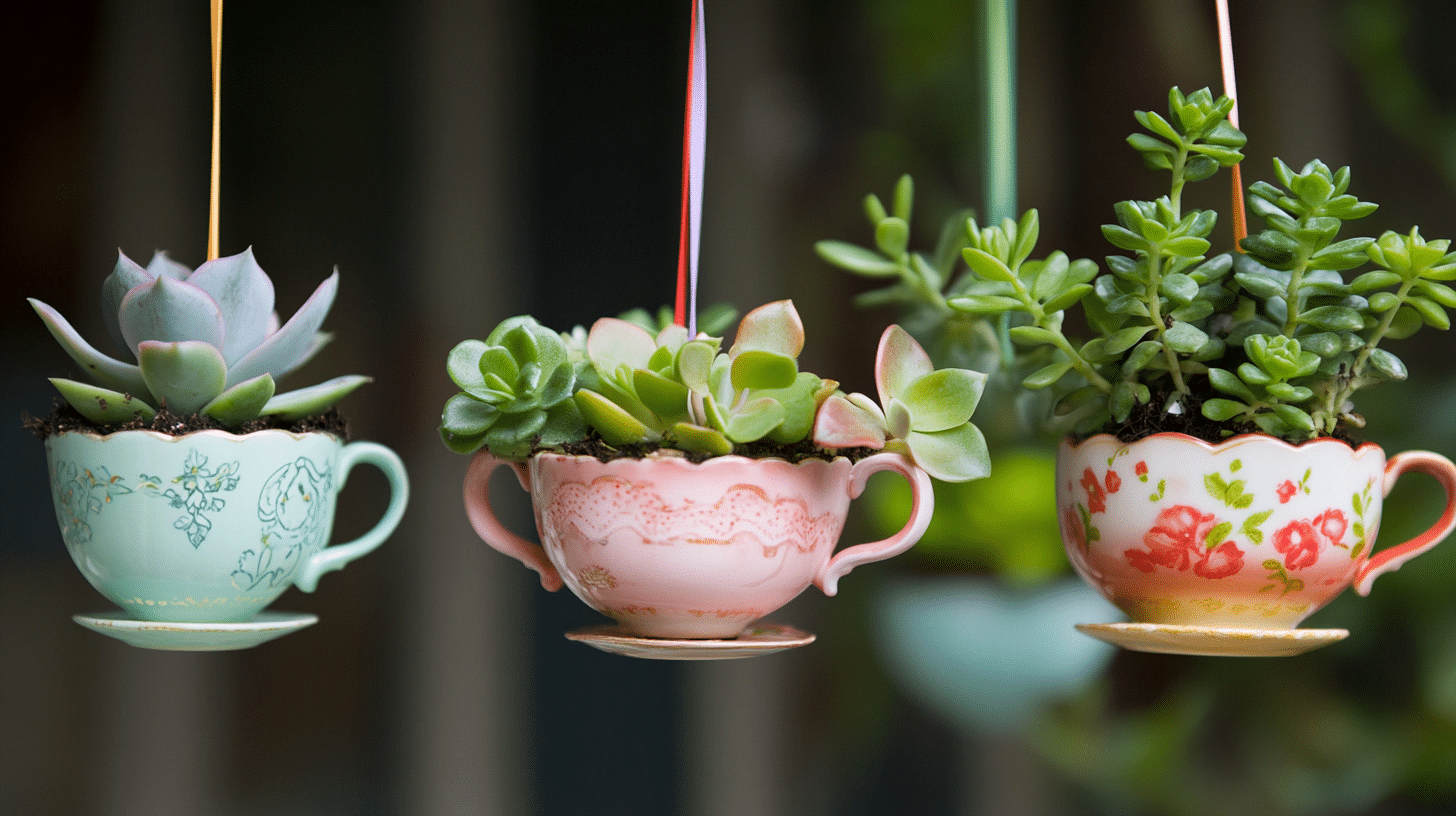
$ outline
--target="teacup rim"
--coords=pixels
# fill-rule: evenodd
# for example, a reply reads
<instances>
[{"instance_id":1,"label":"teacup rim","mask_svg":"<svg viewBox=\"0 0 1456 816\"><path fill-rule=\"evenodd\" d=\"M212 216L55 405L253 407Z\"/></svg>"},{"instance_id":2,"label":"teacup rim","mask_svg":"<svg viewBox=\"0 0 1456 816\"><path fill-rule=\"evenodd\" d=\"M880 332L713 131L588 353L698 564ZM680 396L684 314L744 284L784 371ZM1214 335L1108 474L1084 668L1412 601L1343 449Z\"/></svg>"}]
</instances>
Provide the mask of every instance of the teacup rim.
<instances>
[{"instance_id":1,"label":"teacup rim","mask_svg":"<svg viewBox=\"0 0 1456 816\"><path fill-rule=\"evenodd\" d=\"M300 432L295 432L277 428L268 428L241 434L219 429L200 429L181 434L170 434L150 429L127 429L109 432L104 434L88 430L66 430L48 436L45 441L47 444L67 436L81 438L101 442L116 438L134 438L138 436L147 436L161 442L173 442L200 437L232 442L243 442L251 439L283 436L295 440L300 440L326 436L342 444L344 440L333 432L320 430Z\"/></svg>"},{"instance_id":2,"label":"teacup rim","mask_svg":"<svg viewBox=\"0 0 1456 816\"><path fill-rule=\"evenodd\" d=\"M1383 452L1383 447L1377 443L1365 441L1356 446L1352 446L1346 442L1332 437L1318 437L1295 445L1277 436L1261 433L1248 433L1238 434L1216 443L1183 433L1166 431L1156 433L1125 443L1110 433L1099 433L1078 441L1071 434L1062 438L1059 445L1073 452L1089 444L1109 441L1118 445L1129 446L1148 440L1162 440L1192 444L1211 454L1216 454L1247 445L1266 445L1292 452L1336 445L1359 457L1371 448Z\"/></svg>"}]
</instances>

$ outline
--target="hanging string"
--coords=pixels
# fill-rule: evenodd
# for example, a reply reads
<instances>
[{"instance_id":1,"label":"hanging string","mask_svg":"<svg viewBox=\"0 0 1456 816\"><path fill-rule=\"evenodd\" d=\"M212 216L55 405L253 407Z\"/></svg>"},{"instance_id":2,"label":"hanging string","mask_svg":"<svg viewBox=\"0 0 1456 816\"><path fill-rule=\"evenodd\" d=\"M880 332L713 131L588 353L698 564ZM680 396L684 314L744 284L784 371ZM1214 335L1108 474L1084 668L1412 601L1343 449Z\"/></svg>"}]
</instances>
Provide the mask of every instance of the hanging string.
<instances>
[{"instance_id":1,"label":"hanging string","mask_svg":"<svg viewBox=\"0 0 1456 816\"><path fill-rule=\"evenodd\" d=\"M211 0L211 42L213 106L209 221L207 260L216 260L219 256L220 146L220 85L223 0Z\"/></svg>"},{"instance_id":2,"label":"hanging string","mask_svg":"<svg viewBox=\"0 0 1456 816\"><path fill-rule=\"evenodd\" d=\"M706 100L706 61L702 0L694 0L692 11L686 106L685 111L678 272L674 320L676 324L687 328L690 336L696 336L698 268L707 105Z\"/></svg>"},{"instance_id":3,"label":"hanging string","mask_svg":"<svg viewBox=\"0 0 1456 816\"><path fill-rule=\"evenodd\" d=\"M1235 76L1228 0L1216 0L1222 76L1225 96L1235 101L1228 117L1229 121L1235 128L1239 128L1238 105L1238 95ZM1232 183L1232 225L1235 247L1242 253L1240 243L1248 234L1245 204L1239 164L1235 164L1231 169Z\"/></svg>"}]
</instances>

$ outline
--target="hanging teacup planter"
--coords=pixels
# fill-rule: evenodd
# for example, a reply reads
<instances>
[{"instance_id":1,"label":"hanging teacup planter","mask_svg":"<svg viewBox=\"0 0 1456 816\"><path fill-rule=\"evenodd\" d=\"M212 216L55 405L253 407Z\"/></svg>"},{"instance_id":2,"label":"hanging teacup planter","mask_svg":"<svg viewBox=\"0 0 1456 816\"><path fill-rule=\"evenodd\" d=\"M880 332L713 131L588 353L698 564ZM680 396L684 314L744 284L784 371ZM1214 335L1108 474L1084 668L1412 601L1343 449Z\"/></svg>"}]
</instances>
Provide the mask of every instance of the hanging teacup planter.
<instances>
[{"instance_id":1,"label":"hanging teacup planter","mask_svg":"<svg viewBox=\"0 0 1456 816\"><path fill-rule=\"evenodd\" d=\"M37 314L89 381L51 379L67 405L32 426L45 440L51 490L64 544L85 578L121 611L75 616L80 624L140 647L181 650L224 650L250 647L317 622L316 616L263 611L290 585L312 592L321 576L373 550L391 534L403 515L409 491L401 459L377 443L344 443L344 425L331 406L369 378L353 374L289 392L276 392L276 381L307 361L330 339L320 328L338 290L338 272L328 277L286 323L274 311L274 287L249 250L234 256L218 257L218 135L215 103L212 187L208 260L194 271L158 252L145 268L122 255L102 286L103 318L122 359L99 352L54 308L31 299ZM361 462L379 468L390 483L390 499L375 528L351 542L329 547L336 499L353 467ZM221 2L214 0L212 20L214 103L220 67Z\"/></svg>"},{"instance_id":2,"label":"hanging teacup planter","mask_svg":"<svg viewBox=\"0 0 1456 816\"><path fill-rule=\"evenodd\" d=\"M441 432L455 451L474 455L464 483L465 506L476 531L487 543L539 572L548 591L565 586L618 625L569 634L598 648L641 656L687 659L743 656L806 644L812 635L760 621L814 583L832 596L841 577L859 564L891 557L913 546L928 524L934 504L929 478L963 481L986 475L989 459L979 431L969 422L985 377L959 369L934 369L922 348L896 326L884 332L875 366L881 401L840 392L836 383L797 369L804 329L790 301L762 306L743 318L731 349L721 352L722 339L701 334L689 341L685 328L671 324L656 332L619 318L602 318L587 335L553 333L527 317L507 319L485 341L464 341L450 355L449 372L462 391L445 404ZM886 540L834 552L850 504L872 473L889 470L909 480L916 499L903 529ZM490 508L487 488L491 473L508 464L532 498L541 547L501 527Z\"/></svg>"},{"instance_id":3,"label":"hanging teacup planter","mask_svg":"<svg viewBox=\"0 0 1456 816\"><path fill-rule=\"evenodd\" d=\"M565 585L586 604L617 621L619 626L572 635L599 647L651 657L735 657L806 644L813 636L785 627L758 623L813 584L832 596L840 578L858 565L888 558L910 549L928 524L932 511L929 477L900 453L880 453L852 463L847 457L812 458L797 462L729 455L693 462L677 454L600 461L596 457L537 453L526 463L506 463L483 451L473 460L465 481L465 506L476 531L487 543L537 571L548 591ZM835 550L852 499L859 494L871 474L893 470L908 479L915 497L912 514L901 531L882 541ZM531 493L541 547L504 530L489 509L487 481L500 464L512 464L523 487Z\"/></svg>"},{"instance_id":4,"label":"hanging teacup planter","mask_svg":"<svg viewBox=\"0 0 1456 816\"><path fill-rule=\"evenodd\" d=\"M1269 435L1242 435L1214 445L1182 434L1164 433L1126 444L1106 435L1062 444L1058 462L1058 511L1068 558L1083 578L1132 619L1130 623L1084 624L1077 628L1110 642L1145 651L1232 655L1292 655L1345 638L1346 629L1300 629L1297 625L1351 585L1364 596L1376 577L1428 550L1456 528L1456 466L1440 455L1421 451L1402 452L1387 460L1381 447L1321 439L1295 446ZM1384 499L1404 472L1425 472L1441 482L1447 502L1439 520L1417 538L1373 552Z\"/></svg>"}]
</instances>

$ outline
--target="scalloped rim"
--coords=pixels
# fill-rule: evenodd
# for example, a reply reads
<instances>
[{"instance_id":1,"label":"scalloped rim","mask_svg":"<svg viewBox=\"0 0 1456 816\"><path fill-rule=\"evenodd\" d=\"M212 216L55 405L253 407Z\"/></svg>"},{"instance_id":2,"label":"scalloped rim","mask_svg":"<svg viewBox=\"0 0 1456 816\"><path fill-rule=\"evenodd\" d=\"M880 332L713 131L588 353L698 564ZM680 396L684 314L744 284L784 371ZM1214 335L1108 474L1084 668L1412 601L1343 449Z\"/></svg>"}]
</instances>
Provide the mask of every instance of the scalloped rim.
<instances>
[{"instance_id":1,"label":"scalloped rim","mask_svg":"<svg viewBox=\"0 0 1456 816\"><path fill-rule=\"evenodd\" d=\"M605 467L631 467L660 463L697 469L725 465L740 465L746 463L776 463L795 468L818 463L822 466L832 466L841 461L851 465L855 464L847 457L840 455L830 459L811 457L792 463L780 457L756 458L733 454L712 457L700 462L690 461L686 456L654 452L643 457L620 457L603 462L591 454L564 454L545 451L531 455L533 459L540 458L544 460L591 461ZM877 455L891 452L881 451Z\"/></svg>"},{"instance_id":2,"label":"scalloped rim","mask_svg":"<svg viewBox=\"0 0 1456 816\"><path fill-rule=\"evenodd\" d=\"M1319 437L1296 445L1279 437L1263 434L1239 434L1217 443L1211 443L1193 436L1177 432L1160 432L1129 442L1122 442L1111 434L1100 433L1077 442L1070 437L1064 437L1060 444L1073 452L1088 443L1107 440L1122 446L1130 446L1149 439L1164 439L1170 441L1181 441L1195 445L1211 453L1220 453L1227 449L1249 444L1272 445L1296 452L1310 446L1334 444L1349 450L1355 456L1363 455L1367 449L1384 450L1381 446L1372 442L1364 442L1355 448L1343 441L1329 437Z\"/></svg>"},{"instance_id":3,"label":"scalloped rim","mask_svg":"<svg viewBox=\"0 0 1456 816\"><path fill-rule=\"evenodd\" d=\"M65 431L48 436L46 442L66 436L79 436L102 442L127 435L146 435L163 442L175 442L180 440L202 436L236 442L242 442L255 437L270 435L282 435L296 440L300 440L320 436L327 436L339 441L344 441L340 436L327 431L313 431L298 433L281 429L269 428L242 434L236 434L218 429L204 429L177 435L168 434L148 429L130 429L101 434L91 431Z\"/></svg>"}]
</instances>

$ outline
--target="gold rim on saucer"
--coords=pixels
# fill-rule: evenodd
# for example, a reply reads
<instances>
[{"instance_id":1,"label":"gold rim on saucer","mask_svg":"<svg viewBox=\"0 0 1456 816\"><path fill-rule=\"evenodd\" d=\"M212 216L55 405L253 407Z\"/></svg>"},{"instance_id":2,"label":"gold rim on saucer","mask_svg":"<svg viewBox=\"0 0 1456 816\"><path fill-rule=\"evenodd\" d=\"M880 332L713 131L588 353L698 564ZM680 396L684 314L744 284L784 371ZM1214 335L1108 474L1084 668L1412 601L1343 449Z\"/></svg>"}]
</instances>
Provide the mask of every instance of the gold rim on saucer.
<instances>
[{"instance_id":1,"label":"gold rim on saucer","mask_svg":"<svg viewBox=\"0 0 1456 816\"><path fill-rule=\"evenodd\" d=\"M566 638L611 653L640 658L667 660L707 660L740 658L762 655L807 645L815 640L815 635L786 625L761 622L752 626L735 639L673 639L634 636L618 624L597 625L567 632Z\"/></svg>"},{"instance_id":2,"label":"gold rim on saucer","mask_svg":"<svg viewBox=\"0 0 1456 816\"><path fill-rule=\"evenodd\" d=\"M1146 652L1206 656L1289 656L1298 655L1342 640L1350 634L1346 629L1260 629L1141 623L1076 624L1076 628L1087 635L1127 649Z\"/></svg>"}]
</instances>

